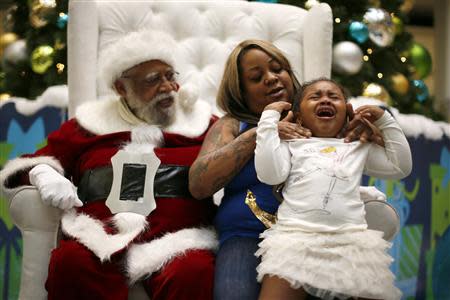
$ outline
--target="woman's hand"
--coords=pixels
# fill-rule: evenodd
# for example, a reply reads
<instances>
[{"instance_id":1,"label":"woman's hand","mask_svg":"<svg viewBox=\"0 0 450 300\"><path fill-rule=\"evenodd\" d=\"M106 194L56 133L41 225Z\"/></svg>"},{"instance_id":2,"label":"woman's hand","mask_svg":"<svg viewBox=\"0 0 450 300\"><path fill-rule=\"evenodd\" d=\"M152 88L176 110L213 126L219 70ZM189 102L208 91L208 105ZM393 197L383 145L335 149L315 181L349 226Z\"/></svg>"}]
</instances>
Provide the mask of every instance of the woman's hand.
<instances>
[{"instance_id":1,"label":"woman's hand","mask_svg":"<svg viewBox=\"0 0 450 300\"><path fill-rule=\"evenodd\" d=\"M384 147L384 141L381 134L381 131L375 126L372 123L380 118L384 112L382 109L376 106L370 106L366 105L359 108L354 113L352 105L348 103L347 106L347 113L349 117L349 121L344 132L345 142L351 142L359 139L362 143L369 142L373 142L379 145Z\"/></svg>"}]
</instances>

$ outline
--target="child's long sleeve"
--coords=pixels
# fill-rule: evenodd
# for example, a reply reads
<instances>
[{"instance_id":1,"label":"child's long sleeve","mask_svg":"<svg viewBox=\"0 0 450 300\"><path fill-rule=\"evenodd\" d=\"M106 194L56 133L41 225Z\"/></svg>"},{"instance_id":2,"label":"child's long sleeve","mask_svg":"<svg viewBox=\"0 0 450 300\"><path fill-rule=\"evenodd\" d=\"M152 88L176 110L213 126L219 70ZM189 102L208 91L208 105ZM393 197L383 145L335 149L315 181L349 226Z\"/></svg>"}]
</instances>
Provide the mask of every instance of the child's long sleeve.
<instances>
[{"instance_id":1,"label":"child's long sleeve","mask_svg":"<svg viewBox=\"0 0 450 300\"><path fill-rule=\"evenodd\" d=\"M372 145L365 168L365 174L372 176L388 179L400 179L409 175L412 168L412 160L410 148L407 140L403 132L395 120L389 113L385 112L381 118L374 123L381 131L385 144L385 148L377 145Z\"/></svg>"},{"instance_id":2,"label":"child's long sleeve","mask_svg":"<svg viewBox=\"0 0 450 300\"><path fill-rule=\"evenodd\" d=\"M256 141L255 158L255 166L258 178L262 182L272 185L280 184L286 180L289 174L291 167L291 163L290 161L291 155L287 145L280 141L278 130L278 122L280 117L280 113L274 110L267 110L262 113L261 118L258 124Z\"/></svg>"}]
</instances>

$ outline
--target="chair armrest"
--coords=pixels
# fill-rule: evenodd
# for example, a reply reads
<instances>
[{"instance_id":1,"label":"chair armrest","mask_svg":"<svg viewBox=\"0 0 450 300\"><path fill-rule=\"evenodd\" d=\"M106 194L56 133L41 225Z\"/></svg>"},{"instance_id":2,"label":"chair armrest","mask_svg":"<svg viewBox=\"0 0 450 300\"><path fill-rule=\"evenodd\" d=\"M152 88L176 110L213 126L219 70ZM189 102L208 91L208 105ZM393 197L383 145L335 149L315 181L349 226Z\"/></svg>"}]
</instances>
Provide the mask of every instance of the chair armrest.
<instances>
[{"instance_id":1,"label":"chair armrest","mask_svg":"<svg viewBox=\"0 0 450 300\"><path fill-rule=\"evenodd\" d=\"M46 205L41 201L39 191L33 186L24 186L17 190L12 196L9 202L9 213L15 225L22 231L34 231L57 232L62 212L60 209Z\"/></svg>"},{"instance_id":2,"label":"chair armrest","mask_svg":"<svg viewBox=\"0 0 450 300\"><path fill-rule=\"evenodd\" d=\"M400 229L400 219L394 207L391 206L388 202L379 200L370 200L365 202L365 208L366 216L365 214L366 221L368 225L368 229L376 230L380 231L384 233L383 238L388 241L392 241Z\"/></svg>"},{"instance_id":3,"label":"chair armrest","mask_svg":"<svg viewBox=\"0 0 450 300\"><path fill-rule=\"evenodd\" d=\"M47 293L44 286L47 275L51 250L56 246L60 219L62 211L56 208L47 206L41 201L39 193L34 186L24 186L15 192L9 202L9 212L14 223L21 230L23 241L23 251L21 277L19 300L36 299L47 299Z\"/></svg>"}]
</instances>

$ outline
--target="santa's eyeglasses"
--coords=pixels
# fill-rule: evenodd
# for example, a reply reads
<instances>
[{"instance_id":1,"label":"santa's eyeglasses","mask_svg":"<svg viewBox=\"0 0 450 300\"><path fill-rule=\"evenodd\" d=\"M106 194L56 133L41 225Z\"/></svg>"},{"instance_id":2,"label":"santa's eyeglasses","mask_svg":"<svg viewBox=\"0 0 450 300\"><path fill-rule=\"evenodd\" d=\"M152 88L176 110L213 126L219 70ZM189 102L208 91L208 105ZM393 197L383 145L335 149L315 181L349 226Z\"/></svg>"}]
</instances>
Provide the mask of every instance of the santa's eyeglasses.
<instances>
[{"instance_id":1,"label":"santa's eyeglasses","mask_svg":"<svg viewBox=\"0 0 450 300\"><path fill-rule=\"evenodd\" d=\"M158 86L164 82L165 80L169 82L170 83L172 83L176 82L178 77L179 73L173 70L169 70L164 73L155 72L149 74L143 78L139 78L134 76L124 75L120 78L131 79L137 82L137 83L147 87L154 87Z\"/></svg>"}]
</instances>

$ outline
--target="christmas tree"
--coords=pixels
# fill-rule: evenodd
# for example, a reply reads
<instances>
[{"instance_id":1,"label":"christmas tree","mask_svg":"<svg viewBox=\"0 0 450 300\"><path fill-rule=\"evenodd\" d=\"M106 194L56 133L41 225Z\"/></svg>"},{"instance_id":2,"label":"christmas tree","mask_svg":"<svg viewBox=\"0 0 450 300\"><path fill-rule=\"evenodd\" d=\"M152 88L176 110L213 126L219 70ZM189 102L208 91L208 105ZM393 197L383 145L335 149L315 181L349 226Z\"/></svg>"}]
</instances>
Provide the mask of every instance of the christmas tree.
<instances>
[{"instance_id":1,"label":"christmas tree","mask_svg":"<svg viewBox=\"0 0 450 300\"><path fill-rule=\"evenodd\" d=\"M8 98L9 96L22 97L29 99L34 99L42 93L48 87L53 85L66 84L67 80L67 73L66 64L67 58L66 35L68 17L67 12L67 0L16 0L11 2L6 9L3 19L3 32L0 38L0 58L2 56L0 74L0 98Z\"/></svg>"},{"instance_id":2,"label":"christmas tree","mask_svg":"<svg viewBox=\"0 0 450 300\"><path fill-rule=\"evenodd\" d=\"M404 24L408 23L408 15L413 5L412 0L370 0L366 1L356 0L321 0L319 1L329 4L332 9L334 23L333 30L333 60L332 77L346 88L351 96L365 96L379 99L396 108L403 113L410 113L421 114L434 119L444 119L441 115L433 110L433 100L423 80L430 74L432 65L431 57L427 49L419 43L415 42L411 34L406 31ZM318 4L319 0L300 1L296 0L282 0L277 2L299 6L306 9Z\"/></svg>"}]
</instances>

